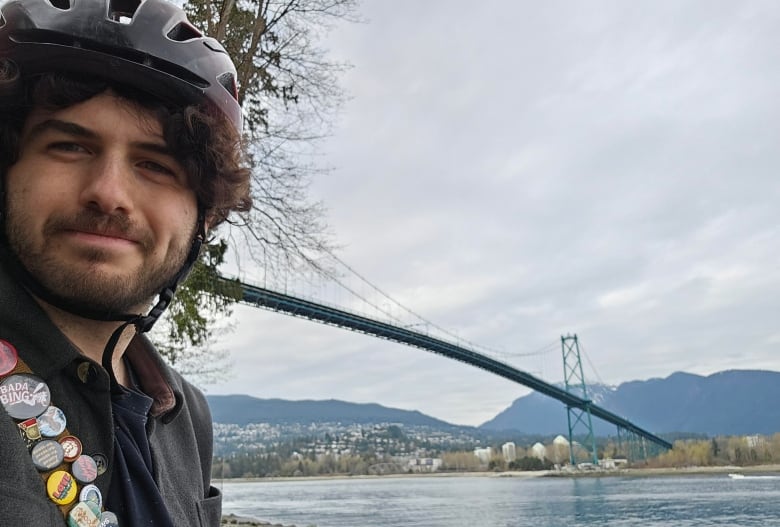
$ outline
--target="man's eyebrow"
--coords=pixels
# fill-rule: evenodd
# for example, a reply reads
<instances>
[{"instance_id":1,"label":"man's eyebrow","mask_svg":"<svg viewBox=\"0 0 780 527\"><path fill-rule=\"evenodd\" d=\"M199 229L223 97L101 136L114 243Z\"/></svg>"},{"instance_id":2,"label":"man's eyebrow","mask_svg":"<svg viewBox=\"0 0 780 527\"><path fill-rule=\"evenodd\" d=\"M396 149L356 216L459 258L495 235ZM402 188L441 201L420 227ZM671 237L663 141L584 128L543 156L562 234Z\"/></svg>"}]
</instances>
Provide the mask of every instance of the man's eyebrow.
<instances>
[{"instance_id":1,"label":"man's eyebrow","mask_svg":"<svg viewBox=\"0 0 780 527\"><path fill-rule=\"evenodd\" d=\"M95 132L73 122L56 119L47 119L32 126L24 138L28 141L50 130L61 132L72 136L91 139L98 138Z\"/></svg>"},{"instance_id":2,"label":"man's eyebrow","mask_svg":"<svg viewBox=\"0 0 780 527\"><path fill-rule=\"evenodd\" d=\"M24 138L28 141L50 130L57 131L75 137L94 140L100 138L97 133L87 128L73 122L56 119L47 119L32 126ZM139 142L133 142L131 146L164 155L174 157L172 150L163 142L150 142L143 141Z\"/></svg>"},{"instance_id":3,"label":"man's eyebrow","mask_svg":"<svg viewBox=\"0 0 780 527\"><path fill-rule=\"evenodd\" d=\"M174 153L167 145L163 143L151 142L134 142L130 144L137 148L145 150L159 154L171 157L175 157Z\"/></svg>"}]
</instances>

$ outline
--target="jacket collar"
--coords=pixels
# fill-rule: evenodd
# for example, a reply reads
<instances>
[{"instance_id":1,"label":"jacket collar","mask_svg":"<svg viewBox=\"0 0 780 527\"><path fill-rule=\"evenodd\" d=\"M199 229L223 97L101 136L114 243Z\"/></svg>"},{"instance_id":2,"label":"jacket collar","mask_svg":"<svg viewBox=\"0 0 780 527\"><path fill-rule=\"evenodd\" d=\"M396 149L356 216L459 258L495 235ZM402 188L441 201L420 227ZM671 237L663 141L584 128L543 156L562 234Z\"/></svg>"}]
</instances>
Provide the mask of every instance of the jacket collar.
<instances>
[{"instance_id":1,"label":"jacket collar","mask_svg":"<svg viewBox=\"0 0 780 527\"><path fill-rule=\"evenodd\" d=\"M177 414L181 407L181 390L174 388L175 381L168 367L162 360L159 354L146 336L138 334L132 340L126 351L125 355L138 378L141 390L153 399L150 415L154 417L158 417L172 412ZM167 418L172 418L176 416L171 415Z\"/></svg>"}]
</instances>

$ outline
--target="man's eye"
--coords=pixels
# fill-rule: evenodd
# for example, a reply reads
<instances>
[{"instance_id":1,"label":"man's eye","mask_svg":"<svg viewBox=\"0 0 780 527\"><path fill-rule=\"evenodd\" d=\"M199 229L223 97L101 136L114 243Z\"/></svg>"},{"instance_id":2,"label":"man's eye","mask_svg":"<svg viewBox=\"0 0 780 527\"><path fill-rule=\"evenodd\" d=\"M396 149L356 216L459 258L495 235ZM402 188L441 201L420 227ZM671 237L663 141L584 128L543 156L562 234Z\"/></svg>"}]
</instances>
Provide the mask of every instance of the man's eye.
<instances>
[{"instance_id":1,"label":"man's eye","mask_svg":"<svg viewBox=\"0 0 780 527\"><path fill-rule=\"evenodd\" d=\"M177 174L173 170L165 166L155 162L151 161L145 161L139 164L144 169L166 175L174 176Z\"/></svg>"},{"instance_id":2,"label":"man's eye","mask_svg":"<svg viewBox=\"0 0 780 527\"><path fill-rule=\"evenodd\" d=\"M50 145L49 146L50 149L64 152L82 152L86 151L84 147L76 143L68 142L57 142Z\"/></svg>"}]
</instances>

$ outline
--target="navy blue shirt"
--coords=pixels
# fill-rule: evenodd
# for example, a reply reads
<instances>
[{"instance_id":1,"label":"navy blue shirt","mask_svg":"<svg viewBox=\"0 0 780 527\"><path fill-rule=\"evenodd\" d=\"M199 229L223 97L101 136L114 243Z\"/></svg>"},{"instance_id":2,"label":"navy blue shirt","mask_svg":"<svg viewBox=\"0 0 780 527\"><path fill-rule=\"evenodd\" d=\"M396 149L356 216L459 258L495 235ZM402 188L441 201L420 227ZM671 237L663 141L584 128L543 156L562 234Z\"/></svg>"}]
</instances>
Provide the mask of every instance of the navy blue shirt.
<instances>
[{"instance_id":1,"label":"navy blue shirt","mask_svg":"<svg viewBox=\"0 0 780 527\"><path fill-rule=\"evenodd\" d=\"M115 434L113 473L104 508L113 512L118 516L120 527L174 527L154 477L151 453L146 428L149 412L153 399L137 390L119 386L112 394L112 403Z\"/></svg>"}]
</instances>

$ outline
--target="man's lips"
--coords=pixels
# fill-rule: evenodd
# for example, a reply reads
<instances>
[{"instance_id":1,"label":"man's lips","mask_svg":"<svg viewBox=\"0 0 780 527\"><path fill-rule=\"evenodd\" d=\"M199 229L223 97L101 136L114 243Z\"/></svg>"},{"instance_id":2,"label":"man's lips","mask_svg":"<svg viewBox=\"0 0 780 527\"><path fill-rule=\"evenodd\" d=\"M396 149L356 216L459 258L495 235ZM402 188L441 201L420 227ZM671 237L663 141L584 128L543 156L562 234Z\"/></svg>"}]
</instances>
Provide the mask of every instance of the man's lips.
<instances>
[{"instance_id":1,"label":"man's lips","mask_svg":"<svg viewBox=\"0 0 780 527\"><path fill-rule=\"evenodd\" d=\"M75 244L94 248L119 249L132 247L147 251L154 245L154 238L151 231L134 223L125 215L104 215L87 209L71 217L53 217L49 219L44 227L44 235L64 238Z\"/></svg>"},{"instance_id":2,"label":"man's lips","mask_svg":"<svg viewBox=\"0 0 780 527\"><path fill-rule=\"evenodd\" d=\"M135 244L139 243L138 239L129 234L119 231L101 230L64 229L66 235L77 240L82 240L89 243L114 244L124 245L129 244Z\"/></svg>"}]
</instances>

